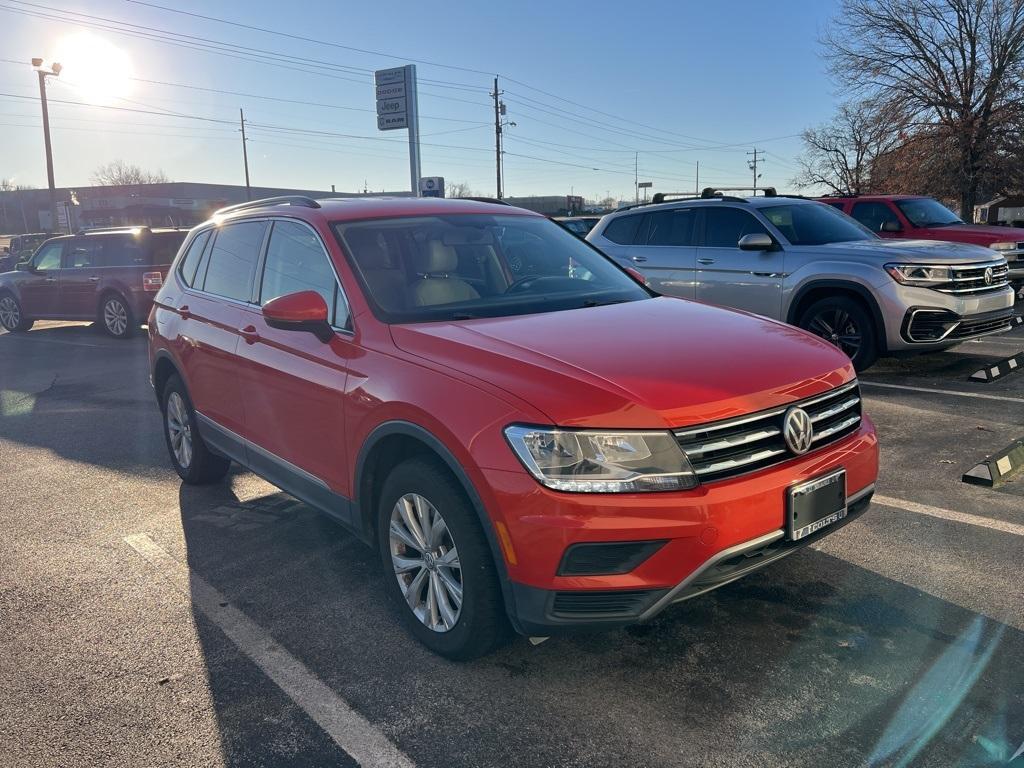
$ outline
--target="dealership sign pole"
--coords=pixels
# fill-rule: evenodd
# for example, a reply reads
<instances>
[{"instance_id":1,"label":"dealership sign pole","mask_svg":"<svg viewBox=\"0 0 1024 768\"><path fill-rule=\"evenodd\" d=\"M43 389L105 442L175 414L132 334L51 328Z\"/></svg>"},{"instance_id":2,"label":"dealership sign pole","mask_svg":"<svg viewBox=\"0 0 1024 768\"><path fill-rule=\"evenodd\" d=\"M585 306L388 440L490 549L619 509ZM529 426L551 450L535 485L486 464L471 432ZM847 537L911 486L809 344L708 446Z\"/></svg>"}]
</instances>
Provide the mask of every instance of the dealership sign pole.
<instances>
[{"instance_id":1,"label":"dealership sign pole","mask_svg":"<svg viewBox=\"0 0 1024 768\"><path fill-rule=\"evenodd\" d=\"M414 195L420 196L420 156L416 75L415 65L407 65L403 67L375 71L376 102L378 129L383 131L408 128L411 189Z\"/></svg>"}]
</instances>

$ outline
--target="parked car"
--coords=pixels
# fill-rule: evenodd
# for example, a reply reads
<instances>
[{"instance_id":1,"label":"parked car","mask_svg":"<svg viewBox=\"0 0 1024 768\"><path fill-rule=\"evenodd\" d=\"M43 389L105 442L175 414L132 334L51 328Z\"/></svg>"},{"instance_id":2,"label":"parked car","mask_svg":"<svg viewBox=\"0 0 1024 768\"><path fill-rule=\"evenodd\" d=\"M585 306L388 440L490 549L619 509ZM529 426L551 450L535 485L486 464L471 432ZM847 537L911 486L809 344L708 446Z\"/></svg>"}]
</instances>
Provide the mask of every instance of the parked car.
<instances>
[{"instance_id":1,"label":"parked car","mask_svg":"<svg viewBox=\"0 0 1024 768\"><path fill-rule=\"evenodd\" d=\"M1010 283L1019 289L1024 286L1024 236L1014 231L1013 227L966 223L942 204L930 197L902 195L874 195L851 197L827 197L819 200L846 213L883 238L922 239L973 244L993 249L1008 262Z\"/></svg>"},{"instance_id":2,"label":"parked car","mask_svg":"<svg viewBox=\"0 0 1024 768\"><path fill-rule=\"evenodd\" d=\"M96 320L107 333L118 338L128 338L148 315L152 300L161 286L169 265L187 233L182 231L144 228L87 231L76 235L51 238L40 245L30 260L19 265L18 271L0 274L0 325L10 332L28 331L37 319Z\"/></svg>"},{"instance_id":3,"label":"parked car","mask_svg":"<svg viewBox=\"0 0 1024 768\"><path fill-rule=\"evenodd\" d=\"M0 255L0 273L15 269L17 264L30 258L37 246L53 235L46 233L32 233L28 234L16 235L11 237L5 253Z\"/></svg>"},{"instance_id":4,"label":"parked car","mask_svg":"<svg viewBox=\"0 0 1024 768\"><path fill-rule=\"evenodd\" d=\"M875 429L862 410L854 369L844 354L810 334L771 320L653 294L602 254L544 217L513 207L451 199L364 199L340 201L287 198L232 206L192 232L156 299L149 321L151 373L172 465L186 483L218 482L234 460L344 524L379 552L388 593L412 634L436 653L459 659L487 653L510 627L529 636L634 623L784 557L866 511L879 468Z\"/></svg>"},{"instance_id":5,"label":"parked car","mask_svg":"<svg viewBox=\"0 0 1024 768\"><path fill-rule=\"evenodd\" d=\"M554 217L554 220L579 237L584 238L598 222L601 218L598 216L566 216L562 217Z\"/></svg>"},{"instance_id":6,"label":"parked car","mask_svg":"<svg viewBox=\"0 0 1024 768\"><path fill-rule=\"evenodd\" d=\"M1007 262L998 252L972 245L914 240L883 240L833 207L809 200L770 196L748 198L712 196L665 203L636 207L605 216L586 239L625 266L637 269L653 289L662 293L745 310L797 325L839 346L861 371L869 368L880 354L942 349L972 338L1009 330L1015 297L1009 284Z\"/></svg>"}]
</instances>

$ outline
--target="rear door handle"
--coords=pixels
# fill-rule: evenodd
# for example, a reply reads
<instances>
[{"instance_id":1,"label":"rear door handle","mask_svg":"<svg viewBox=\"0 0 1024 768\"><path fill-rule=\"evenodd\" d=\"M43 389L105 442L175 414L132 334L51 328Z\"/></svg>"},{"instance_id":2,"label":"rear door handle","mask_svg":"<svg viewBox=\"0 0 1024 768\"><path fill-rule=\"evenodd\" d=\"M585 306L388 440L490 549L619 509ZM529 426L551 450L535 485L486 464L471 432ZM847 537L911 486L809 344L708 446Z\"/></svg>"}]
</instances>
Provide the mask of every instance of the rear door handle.
<instances>
[{"instance_id":1,"label":"rear door handle","mask_svg":"<svg viewBox=\"0 0 1024 768\"><path fill-rule=\"evenodd\" d=\"M91 282L99 282L101 278L98 276L92 276L87 279Z\"/></svg>"},{"instance_id":2,"label":"rear door handle","mask_svg":"<svg viewBox=\"0 0 1024 768\"><path fill-rule=\"evenodd\" d=\"M715 263L715 259L711 258L698 258L697 260L698 264L707 265Z\"/></svg>"},{"instance_id":3,"label":"rear door handle","mask_svg":"<svg viewBox=\"0 0 1024 768\"><path fill-rule=\"evenodd\" d=\"M639 256L633 256L629 258L635 263L642 263L648 261L647 257L637 255Z\"/></svg>"},{"instance_id":4,"label":"rear door handle","mask_svg":"<svg viewBox=\"0 0 1024 768\"><path fill-rule=\"evenodd\" d=\"M44 282L52 283L57 282L57 278L55 277L46 277Z\"/></svg>"},{"instance_id":5,"label":"rear door handle","mask_svg":"<svg viewBox=\"0 0 1024 768\"><path fill-rule=\"evenodd\" d=\"M255 327L251 325L239 330L239 335L244 339L247 344L255 344L260 340L260 336Z\"/></svg>"},{"instance_id":6,"label":"rear door handle","mask_svg":"<svg viewBox=\"0 0 1024 768\"><path fill-rule=\"evenodd\" d=\"M193 316L189 309L188 305L184 305L178 308L178 313L182 319L188 319Z\"/></svg>"}]
</instances>

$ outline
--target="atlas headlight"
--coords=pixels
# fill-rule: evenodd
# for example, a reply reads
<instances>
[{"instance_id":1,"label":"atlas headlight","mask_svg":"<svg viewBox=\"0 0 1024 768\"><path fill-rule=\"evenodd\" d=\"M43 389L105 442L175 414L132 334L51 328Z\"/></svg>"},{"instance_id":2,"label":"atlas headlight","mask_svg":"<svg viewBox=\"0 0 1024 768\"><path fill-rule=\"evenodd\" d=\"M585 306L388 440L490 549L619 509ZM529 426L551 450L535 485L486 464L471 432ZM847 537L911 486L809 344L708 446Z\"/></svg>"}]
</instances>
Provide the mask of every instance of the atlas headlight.
<instances>
[{"instance_id":1,"label":"atlas headlight","mask_svg":"<svg viewBox=\"0 0 1024 768\"><path fill-rule=\"evenodd\" d=\"M512 448L529 472L542 484L555 490L573 492L613 493L684 490L695 487L698 483L696 475L672 433L667 431L622 431L568 430L542 427L510 426L504 432Z\"/></svg>"},{"instance_id":2,"label":"atlas headlight","mask_svg":"<svg viewBox=\"0 0 1024 768\"><path fill-rule=\"evenodd\" d=\"M1014 241L1006 241L989 244L989 248L996 251L1014 251L1018 249L1018 243Z\"/></svg>"},{"instance_id":3,"label":"atlas headlight","mask_svg":"<svg viewBox=\"0 0 1024 768\"><path fill-rule=\"evenodd\" d=\"M947 266L915 264L886 264L885 269L893 279L902 284L921 287L933 287L952 281L952 270Z\"/></svg>"}]
</instances>

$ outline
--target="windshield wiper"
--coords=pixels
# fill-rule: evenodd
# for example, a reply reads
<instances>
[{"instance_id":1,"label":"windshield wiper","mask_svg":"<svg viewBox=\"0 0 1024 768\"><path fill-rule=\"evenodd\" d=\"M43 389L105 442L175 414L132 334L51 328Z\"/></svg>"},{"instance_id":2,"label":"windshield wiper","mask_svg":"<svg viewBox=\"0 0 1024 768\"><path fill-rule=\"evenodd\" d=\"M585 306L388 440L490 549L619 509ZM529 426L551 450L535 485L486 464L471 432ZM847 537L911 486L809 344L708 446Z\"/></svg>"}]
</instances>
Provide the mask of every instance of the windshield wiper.
<instances>
[{"instance_id":1,"label":"windshield wiper","mask_svg":"<svg viewBox=\"0 0 1024 768\"><path fill-rule=\"evenodd\" d=\"M607 300L587 299L582 303L582 308L588 308L629 302L632 299L611 299Z\"/></svg>"}]
</instances>

